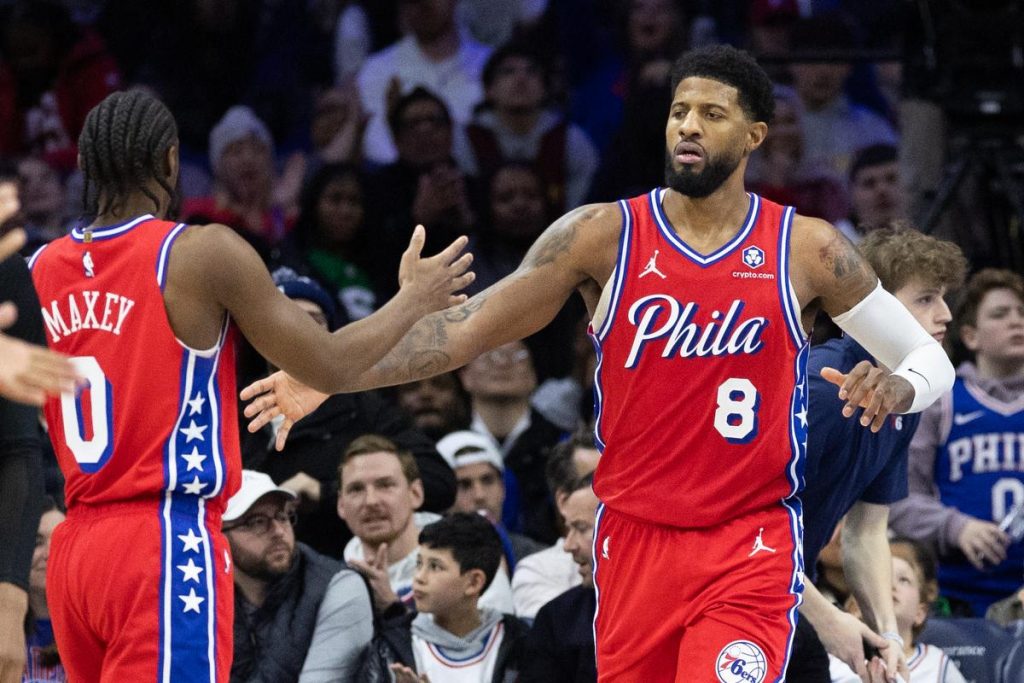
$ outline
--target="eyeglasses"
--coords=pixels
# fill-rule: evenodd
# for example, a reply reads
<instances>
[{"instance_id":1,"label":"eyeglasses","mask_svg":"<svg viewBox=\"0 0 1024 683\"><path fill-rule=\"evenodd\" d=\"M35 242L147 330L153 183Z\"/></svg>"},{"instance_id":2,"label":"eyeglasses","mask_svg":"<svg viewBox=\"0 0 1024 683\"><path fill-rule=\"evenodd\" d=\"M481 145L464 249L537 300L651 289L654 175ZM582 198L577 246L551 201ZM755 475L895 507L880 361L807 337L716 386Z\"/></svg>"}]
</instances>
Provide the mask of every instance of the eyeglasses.
<instances>
[{"instance_id":1,"label":"eyeglasses","mask_svg":"<svg viewBox=\"0 0 1024 683\"><path fill-rule=\"evenodd\" d=\"M224 527L223 532L238 530L257 536L261 536L266 534L271 530L273 522L277 522L283 525L287 524L294 528L298 520L298 516L295 510L291 509L278 512L271 516L260 514L254 515L244 518L234 525Z\"/></svg>"}]
</instances>

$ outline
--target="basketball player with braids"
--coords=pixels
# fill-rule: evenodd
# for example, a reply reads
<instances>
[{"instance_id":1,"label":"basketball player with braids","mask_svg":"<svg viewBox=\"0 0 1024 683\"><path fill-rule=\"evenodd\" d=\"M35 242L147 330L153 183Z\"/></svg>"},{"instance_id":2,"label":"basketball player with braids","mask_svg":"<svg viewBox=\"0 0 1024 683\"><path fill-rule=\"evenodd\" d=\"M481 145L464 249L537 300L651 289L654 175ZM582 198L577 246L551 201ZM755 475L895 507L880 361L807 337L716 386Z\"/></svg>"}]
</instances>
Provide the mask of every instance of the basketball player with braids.
<instances>
[{"instance_id":1,"label":"basketball player with braids","mask_svg":"<svg viewBox=\"0 0 1024 683\"><path fill-rule=\"evenodd\" d=\"M746 192L743 179L749 155L764 142L773 111L772 83L754 59L730 47L716 46L685 53L673 67L671 103L665 124L666 187L616 204L586 205L561 217L539 237L516 272L462 304L425 317L358 384L363 387L405 382L459 367L486 350L532 334L548 323L575 289L581 292L591 314L591 333L598 351L596 437L603 454L593 484L600 501L594 537L598 680L757 683L780 680L786 668L802 587L800 492L807 433L807 329L821 308L892 373L821 371L837 387L846 417L863 405L860 423L876 432L892 412L920 411L953 384L953 370L940 345L880 283L868 264L832 226ZM244 390L251 430L280 414L286 417L278 438L324 397L281 372Z\"/></svg>"},{"instance_id":2,"label":"basketball player with braids","mask_svg":"<svg viewBox=\"0 0 1024 683\"><path fill-rule=\"evenodd\" d=\"M70 356L88 387L47 401L44 408L57 457L66 480L67 520L54 533L47 585L56 640L71 681L228 681L232 657L233 591L229 547L219 528L226 501L238 489L241 473L235 396L234 339L240 331L268 360L324 391L345 391L424 314L461 302L455 292L472 280L461 238L436 257L420 258L425 231L418 227L401 261L400 292L374 315L330 335L276 288L256 253L229 226L177 224L165 219L175 191L179 163L176 124L164 104L140 90L110 94L88 114L79 142L80 164L86 180L86 207L96 219L36 252L30 261L49 346Z\"/></svg>"}]
</instances>

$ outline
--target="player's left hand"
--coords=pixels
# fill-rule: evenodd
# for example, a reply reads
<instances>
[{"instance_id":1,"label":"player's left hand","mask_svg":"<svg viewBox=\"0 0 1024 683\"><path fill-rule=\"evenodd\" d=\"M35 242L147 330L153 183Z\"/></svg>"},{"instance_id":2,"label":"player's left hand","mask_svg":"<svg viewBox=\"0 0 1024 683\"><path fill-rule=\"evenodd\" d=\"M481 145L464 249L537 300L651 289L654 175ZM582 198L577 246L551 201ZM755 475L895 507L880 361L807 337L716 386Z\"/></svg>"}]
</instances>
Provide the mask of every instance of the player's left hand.
<instances>
[{"instance_id":1,"label":"player's left hand","mask_svg":"<svg viewBox=\"0 0 1024 683\"><path fill-rule=\"evenodd\" d=\"M871 431L877 433L882 427L890 414L904 412L910 408L914 397L914 390L911 384L903 378L873 365L868 361L861 361L847 375L831 367L822 368L821 374L823 378L839 387L839 398L848 401L841 412L846 418L851 417L859 407L864 409L860 419L861 426L870 427Z\"/></svg>"},{"instance_id":2,"label":"player's left hand","mask_svg":"<svg viewBox=\"0 0 1024 683\"><path fill-rule=\"evenodd\" d=\"M395 677L395 683L430 683L426 674L417 675L415 671L401 664L392 664L390 668Z\"/></svg>"}]
</instances>

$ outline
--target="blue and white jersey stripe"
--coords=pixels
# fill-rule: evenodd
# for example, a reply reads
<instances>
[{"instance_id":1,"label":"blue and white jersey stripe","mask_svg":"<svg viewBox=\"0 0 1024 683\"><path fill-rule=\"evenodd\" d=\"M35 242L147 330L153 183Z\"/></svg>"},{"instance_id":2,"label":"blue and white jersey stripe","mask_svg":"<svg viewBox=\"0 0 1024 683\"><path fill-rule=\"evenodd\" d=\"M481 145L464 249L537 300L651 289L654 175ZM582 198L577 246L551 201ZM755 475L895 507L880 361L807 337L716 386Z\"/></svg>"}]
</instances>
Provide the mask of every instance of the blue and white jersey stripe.
<instances>
[{"instance_id":1,"label":"blue and white jersey stripe","mask_svg":"<svg viewBox=\"0 0 1024 683\"><path fill-rule=\"evenodd\" d=\"M216 600L212 539L208 528L207 499L217 496L223 487L225 467L221 442L220 407L218 401L217 370L227 331L226 318L218 343L213 349L202 352L187 348L182 361L178 419L166 444L164 465L166 490L161 519L163 538L162 547L160 680L164 683L175 681L216 681Z\"/></svg>"}]
</instances>

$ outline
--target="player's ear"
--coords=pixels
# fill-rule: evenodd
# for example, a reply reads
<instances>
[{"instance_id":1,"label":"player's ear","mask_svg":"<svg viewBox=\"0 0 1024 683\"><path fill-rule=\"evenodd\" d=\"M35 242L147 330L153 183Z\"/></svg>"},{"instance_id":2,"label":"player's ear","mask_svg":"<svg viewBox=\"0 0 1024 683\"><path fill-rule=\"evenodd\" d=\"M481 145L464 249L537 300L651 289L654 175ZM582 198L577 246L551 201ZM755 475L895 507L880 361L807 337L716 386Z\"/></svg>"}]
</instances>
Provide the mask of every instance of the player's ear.
<instances>
[{"instance_id":1,"label":"player's ear","mask_svg":"<svg viewBox=\"0 0 1024 683\"><path fill-rule=\"evenodd\" d=\"M172 187L176 186L178 177L180 161L179 160L179 150L178 143L176 142L169 146L164 156L164 166L163 171L166 177L170 182Z\"/></svg>"},{"instance_id":2,"label":"player's ear","mask_svg":"<svg viewBox=\"0 0 1024 683\"><path fill-rule=\"evenodd\" d=\"M751 124L748 130L748 138L746 152L748 154L759 148L767 136L768 126L765 122L758 121Z\"/></svg>"}]
</instances>

